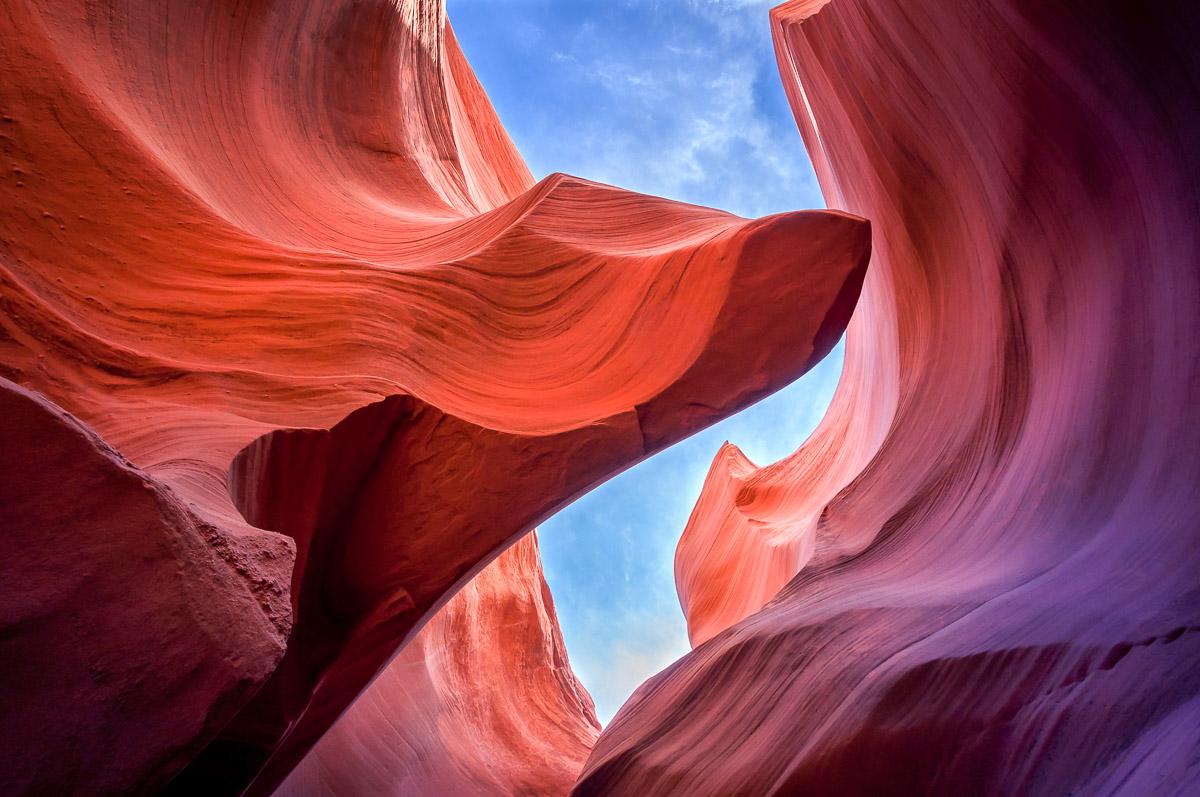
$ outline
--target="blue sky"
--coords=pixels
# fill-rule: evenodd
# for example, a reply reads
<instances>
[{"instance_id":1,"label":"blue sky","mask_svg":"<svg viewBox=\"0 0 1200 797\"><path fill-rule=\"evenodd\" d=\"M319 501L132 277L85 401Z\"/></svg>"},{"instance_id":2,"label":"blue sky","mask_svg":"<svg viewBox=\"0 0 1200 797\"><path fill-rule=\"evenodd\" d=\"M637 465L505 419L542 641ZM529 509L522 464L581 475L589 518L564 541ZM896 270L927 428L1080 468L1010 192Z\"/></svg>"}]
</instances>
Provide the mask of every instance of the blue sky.
<instances>
[{"instance_id":1,"label":"blue sky","mask_svg":"<svg viewBox=\"0 0 1200 797\"><path fill-rule=\"evenodd\" d=\"M448 12L461 45L510 134L537 178L561 171L647 193L720 208L748 217L824 204L780 84L766 16L771 3L752 0L507 0L448 0ZM757 405L681 443L601 486L545 523L538 531L547 580L553 593L573 669L593 695L601 722L607 722L634 688L689 649L674 585L673 552L715 453L725 439L733 440L760 466L791 453L813 429L829 403L843 364L840 346L807 376Z\"/></svg>"}]
</instances>

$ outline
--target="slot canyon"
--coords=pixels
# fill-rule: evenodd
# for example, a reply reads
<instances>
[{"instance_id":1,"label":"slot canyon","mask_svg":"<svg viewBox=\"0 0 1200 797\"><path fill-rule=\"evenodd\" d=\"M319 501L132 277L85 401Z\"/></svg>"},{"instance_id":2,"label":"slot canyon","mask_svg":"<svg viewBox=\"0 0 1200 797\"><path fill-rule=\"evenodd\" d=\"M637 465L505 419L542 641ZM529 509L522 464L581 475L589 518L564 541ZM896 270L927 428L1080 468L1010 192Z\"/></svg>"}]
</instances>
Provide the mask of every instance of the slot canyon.
<instances>
[{"instance_id":1,"label":"slot canyon","mask_svg":"<svg viewBox=\"0 0 1200 797\"><path fill-rule=\"evenodd\" d=\"M749 218L558 172L535 180L467 61L442 0L0 0L0 795L234 795L327 796L1192 795L1200 790L1200 4L1180 0L791 0L763 15L796 133L771 145L809 153L826 206ZM691 650L640 685L605 726L572 668L534 530L598 485L798 380L844 340L844 366L828 411L792 455L757 465L732 440L717 451L674 555L674 577Z\"/></svg>"}]
</instances>

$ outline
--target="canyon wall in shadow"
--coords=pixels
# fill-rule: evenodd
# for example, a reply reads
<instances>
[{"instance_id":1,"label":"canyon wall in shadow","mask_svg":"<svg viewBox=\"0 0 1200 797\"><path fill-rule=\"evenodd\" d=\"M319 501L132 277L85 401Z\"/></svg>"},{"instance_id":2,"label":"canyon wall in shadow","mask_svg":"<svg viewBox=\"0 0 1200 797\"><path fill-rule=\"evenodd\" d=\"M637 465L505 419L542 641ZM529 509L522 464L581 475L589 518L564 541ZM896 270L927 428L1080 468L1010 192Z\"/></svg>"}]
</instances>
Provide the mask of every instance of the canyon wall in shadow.
<instances>
[{"instance_id":1,"label":"canyon wall in shadow","mask_svg":"<svg viewBox=\"0 0 1200 797\"><path fill-rule=\"evenodd\" d=\"M770 18L784 84L829 204L872 219L877 250L849 333L845 370L828 416L800 450L777 464L757 469L732 446L720 452L680 545L675 570L695 649L639 689L601 736L574 794L705 795L752 794L1188 794L1200 783L1200 425L1200 224L1200 7L1190 2L1133 3L1084 0L831 0L788 3Z\"/></svg>"},{"instance_id":2,"label":"canyon wall in shadow","mask_svg":"<svg viewBox=\"0 0 1200 797\"><path fill-rule=\"evenodd\" d=\"M301 762L275 794L281 797L306 797L319 794L363 796L405 794L554 796L568 793L600 730L591 699L570 669L550 594L542 575L535 534L522 537L462 588L426 625Z\"/></svg>"},{"instance_id":3,"label":"canyon wall in shadow","mask_svg":"<svg viewBox=\"0 0 1200 797\"><path fill-rule=\"evenodd\" d=\"M566 789L595 732L589 701L570 673L528 530L589 487L800 376L849 328L844 376L824 423L794 456L759 469L731 445L720 452L677 552L676 575L695 650L641 687L597 740L575 794L1186 794L1200 779L1200 534L1200 366L1200 153L1200 11L1193 2L802 0L771 14L782 79L831 208L749 220L556 174L535 183L501 127L435 1L193 2L7 0L0 9L0 517L0 789L6 793L250 793L411 789L548 794Z\"/></svg>"}]
</instances>

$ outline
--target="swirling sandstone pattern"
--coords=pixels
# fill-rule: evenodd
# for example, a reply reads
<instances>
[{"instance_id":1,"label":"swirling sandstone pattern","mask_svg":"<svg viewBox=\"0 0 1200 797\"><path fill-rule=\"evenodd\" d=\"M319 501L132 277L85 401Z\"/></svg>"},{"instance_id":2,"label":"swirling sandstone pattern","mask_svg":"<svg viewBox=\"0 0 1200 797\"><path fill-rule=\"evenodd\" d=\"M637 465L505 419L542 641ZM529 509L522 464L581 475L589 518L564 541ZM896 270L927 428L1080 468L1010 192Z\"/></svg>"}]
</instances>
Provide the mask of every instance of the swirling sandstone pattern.
<instances>
[{"instance_id":1,"label":"swirling sandstone pattern","mask_svg":"<svg viewBox=\"0 0 1200 797\"><path fill-rule=\"evenodd\" d=\"M188 0L7 0L0 5L0 303L3 444L0 632L0 789L7 793L127 793L171 786L177 793L269 793L454 590L543 517L611 474L791 381L827 352L849 320L870 251L867 224L841 212L800 212L751 221L555 174L534 185L460 53L439 3L408 0L225 3Z\"/></svg>"},{"instance_id":2,"label":"swirling sandstone pattern","mask_svg":"<svg viewBox=\"0 0 1200 797\"><path fill-rule=\"evenodd\" d=\"M550 797L568 793L599 731L591 699L570 669L548 589L543 579L535 534L525 536L484 569L447 603L302 761L276 793L277 797L305 797L322 794L368 797L400 794L429 795L516 795Z\"/></svg>"},{"instance_id":3,"label":"swirling sandstone pattern","mask_svg":"<svg viewBox=\"0 0 1200 797\"><path fill-rule=\"evenodd\" d=\"M829 203L872 218L878 250L848 335L846 369L829 414L813 437L789 459L757 470L734 449L721 451L681 545L676 571L696 649L638 691L601 736L575 794L806 794L1188 795L1200 785L1200 425L1200 225L1200 5L1183 0L1144 4L1089 0L834 0L789 3L771 16L785 86Z\"/></svg>"}]
</instances>

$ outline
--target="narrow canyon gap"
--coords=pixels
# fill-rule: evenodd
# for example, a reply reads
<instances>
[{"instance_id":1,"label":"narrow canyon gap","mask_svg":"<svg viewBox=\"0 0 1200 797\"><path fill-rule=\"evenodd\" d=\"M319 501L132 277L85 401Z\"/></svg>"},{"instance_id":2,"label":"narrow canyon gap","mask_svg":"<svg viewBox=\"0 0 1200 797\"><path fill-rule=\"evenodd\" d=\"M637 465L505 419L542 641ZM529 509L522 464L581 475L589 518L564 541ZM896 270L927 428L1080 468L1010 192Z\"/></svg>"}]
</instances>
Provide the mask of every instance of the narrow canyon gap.
<instances>
[{"instance_id":1,"label":"narrow canyon gap","mask_svg":"<svg viewBox=\"0 0 1200 797\"><path fill-rule=\"evenodd\" d=\"M870 259L870 226L838 211L799 211L751 220L555 173L535 182L506 136L457 45L438 2L170 3L10 1L3 5L3 192L0 362L4 363L3 582L3 789L10 793L271 793L369 685L460 588L549 514L611 475L792 382L833 347L849 319ZM548 599L529 604L542 591L529 540L501 566L520 586L533 670L548 664L558 704L582 712L577 736L588 740L587 703L554 658L560 646ZM489 733L481 750L463 733L429 736L414 723L399 732L416 734L449 764L412 787L434 789L459 753L484 763L488 789L511 790L503 749L545 729ZM503 603L512 592L479 584L474 597ZM455 670L459 659L429 666L430 681ZM564 769L546 772L560 788ZM525 749L517 761L542 763Z\"/></svg>"},{"instance_id":2,"label":"narrow canyon gap","mask_svg":"<svg viewBox=\"0 0 1200 797\"><path fill-rule=\"evenodd\" d=\"M572 2L526 2L504 5L504 25L495 25L495 3L478 0L451 0L446 9L461 45L505 127L535 175L561 169L647 193L722 208L746 217L824 204L812 165L798 139L771 45L768 2L728 4ZM805 439L826 409L841 370L840 346L817 368L780 392L660 454L599 487L542 525L538 543L572 666L594 699L598 718L606 723L639 684L689 649L686 628L677 596L673 563L676 546L714 455L726 438L738 442L757 463L770 463L790 453Z\"/></svg>"},{"instance_id":3,"label":"narrow canyon gap","mask_svg":"<svg viewBox=\"0 0 1200 797\"><path fill-rule=\"evenodd\" d=\"M745 218L552 172L536 181L501 126L436 1L286 2L2 0L0 13L0 452L0 791L16 794L264 794L310 786L340 793L677 794L1190 795L1200 780L1200 534L1200 316L1200 153L1200 5L1182 0L791 0L769 16L779 76L830 209ZM674 560L693 650L638 689L602 733L567 663L530 529L600 482L793 381L831 349L847 325L844 374L820 428L793 456L759 469L731 445L717 454ZM358 760L351 771L312 751L323 735ZM340 716L363 733L327 735Z\"/></svg>"}]
</instances>

